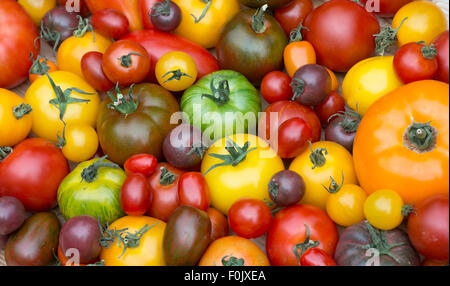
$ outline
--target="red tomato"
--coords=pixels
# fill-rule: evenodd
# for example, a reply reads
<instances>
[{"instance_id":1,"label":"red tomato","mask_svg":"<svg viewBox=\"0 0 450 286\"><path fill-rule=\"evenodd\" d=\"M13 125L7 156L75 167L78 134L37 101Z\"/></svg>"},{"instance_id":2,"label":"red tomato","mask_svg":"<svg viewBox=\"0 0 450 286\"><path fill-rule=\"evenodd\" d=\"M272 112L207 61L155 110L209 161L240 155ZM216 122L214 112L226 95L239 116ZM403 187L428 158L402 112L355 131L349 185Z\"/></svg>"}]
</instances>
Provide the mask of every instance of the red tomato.
<instances>
[{"instance_id":1,"label":"red tomato","mask_svg":"<svg viewBox=\"0 0 450 286\"><path fill-rule=\"evenodd\" d=\"M327 126L329 122L329 118L333 115L341 111L345 111L345 101L343 97L336 91L331 91L329 95L325 100L325 101L320 104L315 106L314 109L320 120L323 126ZM333 119L336 118L335 116Z\"/></svg>"},{"instance_id":2,"label":"red tomato","mask_svg":"<svg viewBox=\"0 0 450 286\"><path fill-rule=\"evenodd\" d=\"M27 79L29 70L32 64L29 53L33 53L35 59L39 52L40 46L40 42L34 40L40 36L32 19L22 7L15 0L2 0L0 3L0 88L13 88L19 85Z\"/></svg>"},{"instance_id":3,"label":"red tomato","mask_svg":"<svg viewBox=\"0 0 450 286\"><path fill-rule=\"evenodd\" d=\"M151 205L147 213L150 216L167 222L172 213L179 206L178 191L178 185L180 177L185 171L176 168L166 163L159 163L154 173L148 178L152 195L152 200Z\"/></svg>"},{"instance_id":4,"label":"red tomato","mask_svg":"<svg viewBox=\"0 0 450 286\"><path fill-rule=\"evenodd\" d=\"M214 208L208 208L208 210L206 211L210 218L211 222L211 241L213 241L225 236L229 234L228 228L228 224L227 219L221 212Z\"/></svg>"},{"instance_id":5,"label":"red tomato","mask_svg":"<svg viewBox=\"0 0 450 286\"><path fill-rule=\"evenodd\" d=\"M405 84L416 81L431 79L435 78L438 70L437 51L434 47L430 46L430 48L423 43L418 43L412 42L401 46L395 55L393 63L396 72L399 77Z\"/></svg>"},{"instance_id":6,"label":"red tomato","mask_svg":"<svg viewBox=\"0 0 450 286\"><path fill-rule=\"evenodd\" d=\"M145 214L149 207L151 202L152 195L150 191L150 187L146 177L141 174L137 173L129 176L127 178L124 182L121 188L120 196L120 200L122 208L127 215L134 216L140 216Z\"/></svg>"},{"instance_id":7,"label":"red tomato","mask_svg":"<svg viewBox=\"0 0 450 286\"><path fill-rule=\"evenodd\" d=\"M289 37L291 31L299 26L299 25L313 9L313 5L311 0L294 0L289 4L281 8L276 9L274 13L275 18L280 24Z\"/></svg>"},{"instance_id":8,"label":"red tomato","mask_svg":"<svg viewBox=\"0 0 450 286\"><path fill-rule=\"evenodd\" d=\"M267 232L270 226L272 219L271 209L263 202L257 199L243 198L233 203L228 213L228 222L231 230L239 236L249 239L259 237Z\"/></svg>"},{"instance_id":9,"label":"red tomato","mask_svg":"<svg viewBox=\"0 0 450 286\"><path fill-rule=\"evenodd\" d=\"M408 233L411 243L418 252L430 260L446 262L448 263L449 257L449 199L448 195L434 195L417 204L414 212L409 216L408 223Z\"/></svg>"},{"instance_id":10,"label":"red tomato","mask_svg":"<svg viewBox=\"0 0 450 286\"><path fill-rule=\"evenodd\" d=\"M380 27L377 18L363 7L351 0L333 0L325 3L313 10L306 18L304 24L308 29L304 30L305 40L309 41L313 46L315 50L318 63L334 71L341 72L345 72L358 62L369 57L374 53L375 47L375 39L373 35L380 32Z\"/></svg>"},{"instance_id":11,"label":"red tomato","mask_svg":"<svg viewBox=\"0 0 450 286\"><path fill-rule=\"evenodd\" d=\"M293 97L293 92L291 86L290 87L291 82L291 78L285 73L278 71L273 71L264 76L262 81L260 89L261 89L261 94L265 100L269 103L273 103L279 101L285 100L289 100Z\"/></svg>"},{"instance_id":12,"label":"red tomato","mask_svg":"<svg viewBox=\"0 0 450 286\"><path fill-rule=\"evenodd\" d=\"M298 266L298 261L294 247L298 244L304 242L307 235L307 224L310 231L310 240L320 242L316 247L323 250L333 258L338 239L338 232L336 226L323 210L311 205L300 204L283 209L276 214L274 218L267 234L266 245L267 253L272 266Z\"/></svg>"},{"instance_id":13,"label":"red tomato","mask_svg":"<svg viewBox=\"0 0 450 286\"><path fill-rule=\"evenodd\" d=\"M165 1L163 0L139 0L139 4L142 17L143 23L145 29L149 29L153 28L153 25L151 21L150 16L153 12L152 13L152 8L155 3Z\"/></svg>"},{"instance_id":14,"label":"red tomato","mask_svg":"<svg viewBox=\"0 0 450 286\"><path fill-rule=\"evenodd\" d=\"M83 74L88 83L97 90L105 92L110 90L115 86L106 76L103 71L102 64L103 54L99 52L93 51L87 53L82 57L81 64Z\"/></svg>"},{"instance_id":15,"label":"red tomato","mask_svg":"<svg viewBox=\"0 0 450 286\"><path fill-rule=\"evenodd\" d=\"M277 151L278 155L282 158L293 158L301 154L309 145L308 141L312 141L312 130L304 120L299 118L291 118L280 125L278 129L278 147ZM272 140L271 143L272 147L275 148L275 145Z\"/></svg>"},{"instance_id":16,"label":"red tomato","mask_svg":"<svg viewBox=\"0 0 450 286\"><path fill-rule=\"evenodd\" d=\"M366 4L366 10L370 11L368 12L373 12L378 15L382 17L393 17L398 10L405 5L413 1L414 0L379 0L375 1L371 0L363 0L361 1L365 6Z\"/></svg>"},{"instance_id":17,"label":"red tomato","mask_svg":"<svg viewBox=\"0 0 450 286\"><path fill-rule=\"evenodd\" d=\"M110 9L104 9L100 10L93 14L91 21L95 31L109 38L117 39L127 34L129 30L129 24L128 19L119 11L114 9L108 8Z\"/></svg>"},{"instance_id":18,"label":"red tomato","mask_svg":"<svg viewBox=\"0 0 450 286\"><path fill-rule=\"evenodd\" d=\"M210 197L209 188L206 181L200 172L188 172L181 175L178 185L178 194L180 206L189 205L205 211L209 208L210 204Z\"/></svg>"},{"instance_id":19,"label":"red tomato","mask_svg":"<svg viewBox=\"0 0 450 286\"><path fill-rule=\"evenodd\" d=\"M433 42L437 50L438 70L438 72L437 79L444 82L449 83L449 31L447 30L437 37Z\"/></svg>"},{"instance_id":20,"label":"red tomato","mask_svg":"<svg viewBox=\"0 0 450 286\"><path fill-rule=\"evenodd\" d=\"M154 156L150 154L136 154L126 160L124 164L124 168L127 175L129 176L134 173L139 173L147 177L149 177L155 170L157 166L157 158Z\"/></svg>"},{"instance_id":21,"label":"red tomato","mask_svg":"<svg viewBox=\"0 0 450 286\"><path fill-rule=\"evenodd\" d=\"M318 248L311 248L307 250L306 250L302 256L301 255L300 262L301 266L336 266L336 263L333 258L329 255L323 250Z\"/></svg>"},{"instance_id":22,"label":"red tomato","mask_svg":"<svg viewBox=\"0 0 450 286\"><path fill-rule=\"evenodd\" d=\"M69 172L69 165L62 152L54 143L38 138L31 138L23 141L14 148L12 153L3 160L0 165L0 196L13 196L20 200L28 211L40 212L49 210L55 206L57 202L57 193L59 185Z\"/></svg>"}]
</instances>

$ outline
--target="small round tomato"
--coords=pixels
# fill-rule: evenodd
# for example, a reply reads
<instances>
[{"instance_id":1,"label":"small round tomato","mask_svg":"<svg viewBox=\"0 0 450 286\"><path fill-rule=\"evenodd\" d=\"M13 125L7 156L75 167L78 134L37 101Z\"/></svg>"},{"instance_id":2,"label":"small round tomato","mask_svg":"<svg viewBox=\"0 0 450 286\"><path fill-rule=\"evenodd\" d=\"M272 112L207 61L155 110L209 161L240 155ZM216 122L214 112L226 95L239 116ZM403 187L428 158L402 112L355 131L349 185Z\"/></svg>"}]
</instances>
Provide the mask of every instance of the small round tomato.
<instances>
[{"instance_id":1,"label":"small round tomato","mask_svg":"<svg viewBox=\"0 0 450 286\"><path fill-rule=\"evenodd\" d=\"M404 217L403 215L404 211L408 211L406 207L404 209L404 203L400 195L393 190L383 189L375 192L368 196L364 204L364 215L371 225L379 229L384 230L390 230L395 228L399 226L402 222Z\"/></svg>"},{"instance_id":2,"label":"small round tomato","mask_svg":"<svg viewBox=\"0 0 450 286\"><path fill-rule=\"evenodd\" d=\"M395 29L400 28L397 33L398 45L400 47L408 43L413 42L425 41L428 45L439 35L447 29L447 21L445 15L437 5L428 1L414 1L402 7L395 15L392 22L392 28ZM404 21L401 27L400 26L403 19Z\"/></svg>"},{"instance_id":3,"label":"small round tomato","mask_svg":"<svg viewBox=\"0 0 450 286\"><path fill-rule=\"evenodd\" d=\"M300 259L300 265L303 266L336 266L336 263L333 258L329 255L323 250L318 248L310 248L304 252Z\"/></svg>"},{"instance_id":4,"label":"small round tomato","mask_svg":"<svg viewBox=\"0 0 450 286\"><path fill-rule=\"evenodd\" d=\"M228 213L228 222L230 227L233 232L242 237L250 239L259 237L265 233L266 233L270 226L272 218L271 210L265 203L259 200L246 198L242 198L233 203Z\"/></svg>"},{"instance_id":5,"label":"small round tomato","mask_svg":"<svg viewBox=\"0 0 450 286\"><path fill-rule=\"evenodd\" d=\"M11 147L17 144L26 138L30 132L32 125L32 119L31 115L28 115L32 110L31 106L25 103L24 99L17 94L6 89L0 88L0 146L7 147Z\"/></svg>"},{"instance_id":6,"label":"small round tomato","mask_svg":"<svg viewBox=\"0 0 450 286\"><path fill-rule=\"evenodd\" d=\"M28 13L31 17L34 23L38 26L40 25L42 19L47 12L56 6L56 0L18 0L18 2Z\"/></svg>"},{"instance_id":7,"label":"small round tomato","mask_svg":"<svg viewBox=\"0 0 450 286\"><path fill-rule=\"evenodd\" d=\"M415 81L430 79L434 79L438 71L437 50L433 45L427 46L426 44L418 42L418 43L413 42L404 45L398 50L394 57L394 61L393 62L396 73L405 84Z\"/></svg>"},{"instance_id":8,"label":"small round tomato","mask_svg":"<svg viewBox=\"0 0 450 286\"><path fill-rule=\"evenodd\" d=\"M94 156L97 151L99 144L98 137L96 132L94 128L87 124L78 124L75 123L66 125L65 131L63 135L65 139L64 142L65 143L62 148L62 152L67 159L73 162L82 162L88 160Z\"/></svg>"},{"instance_id":9,"label":"small round tomato","mask_svg":"<svg viewBox=\"0 0 450 286\"><path fill-rule=\"evenodd\" d=\"M143 216L148 209L150 205L151 199L151 194L149 185L146 177L140 173L136 173L128 176L124 182L121 188L120 195L120 201L123 211L127 214L131 216Z\"/></svg>"},{"instance_id":10,"label":"small round tomato","mask_svg":"<svg viewBox=\"0 0 450 286\"><path fill-rule=\"evenodd\" d=\"M274 15L276 19L280 24L288 36L290 35L291 31L297 27L306 17L313 9L313 4L311 0L295 0L290 3L280 8L275 9Z\"/></svg>"},{"instance_id":11,"label":"small round tomato","mask_svg":"<svg viewBox=\"0 0 450 286\"><path fill-rule=\"evenodd\" d=\"M268 185L269 189L269 193L270 197L274 203L278 206L283 207L293 205L299 202L303 198L305 190L305 184L303 178L295 172L288 170L283 170L273 175Z\"/></svg>"},{"instance_id":12,"label":"small round tomato","mask_svg":"<svg viewBox=\"0 0 450 286\"><path fill-rule=\"evenodd\" d=\"M278 71L273 71L264 76L262 81L260 89L261 89L261 94L264 99L270 104L279 101L286 100L290 100L293 94L292 89L290 86L291 78L285 73Z\"/></svg>"},{"instance_id":13,"label":"small round tomato","mask_svg":"<svg viewBox=\"0 0 450 286\"><path fill-rule=\"evenodd\" d=\"M301 104L309 106L315 106L322 103L327 97L331 91L331 78L325 67L317 64L307 64L298 69L293 76L291 85L294 93L293 100L295 100Z\"/></svg>"},{"instance_id":14,"label":"small round tomato","mask_svg":"<svg viewBox=\"0 0 450 286\"><path fill-rule=\"evenodd\" d=\"M353 147L354 141L358 127L362 118L358 113L352 110L348 109L347 111L341 111L333 115L335 117L330 117L331 121L325 130L325 140L334 142L339 144L347 149L351 154L353 151Z\"/></svg>"},{"instance_id":15,"label":"small round tomato","mask_svg":"<svg viewBox=\"0 0 450 286\"><path fill-rule=\"evenodd\" d=\"M83 74L87 82L93 87L97 90L105 92L110 90L115 86L106 76L103 71L102 65L103 55L102 53L94 51L86 53L82 58L81 65Z\"/></svg>"},{"instance_id":16,"label":"small round tomato","mask_svg":"<svg viewBox=\"0 0 450 286\"><path fill-rule=\"evenodd\" d=\"M228 229L228 224L227 219L221 212L214 208L208 208L206 212L209 216L211 221L211 241L213 241L225 236L228 235L229 230Z\"/></svg>"},{"instance_id":17,"label":"small round tomato","mask_svg":"<svg viewBox=\"0 0 450 286\"><path fill-rule=\"evenodd\" d=\"M201 210L206 211L209 207L210 203L210 199L209 188L204 178L201 173L197 172L189 172L181 175L178 185L178 192L179 202L180 206L186 205L195 207Z\"/></svg>"},{"instance_id":18,"label":"small round tomato","mask_svg":"<svg viewBox=\"0 0 450 286\"><path fill-rule=\"evenodd\" d=\"M331 120L335 119L330 117L338 112L345 111L345 101L343 97L336 91L331 91L327 98L321 103L320 104L315 106L314 109L320 120L323 126L327 126Z\"/></svg>"},{"instance_id":19,"label":"small round tomato","mask_svg":"<svg viewBox=\"0 0 450 286\"><path fill-rule=\"evenodd\" d=\"M276 137L273 137L270 142L271 144L281 158L293 158L297 156L307 148L308 144L312 139L312 130L304 120L299 118L292 118L279 125L278 131L278 143L273 142Z\"/></svg>"},{"instance_id":20,"label":"small round tomato","mask_svg":"<svg viewBox=\"0 0 450 286\"><path fill-rule=\"evenodd\" d=\"M109 38L117 39L123 36L128 33L129 29L129 24L128 19L119 11L114 9L108 8L110 9L106 9L100 10L94 13L91 20L92 21L92 25L96 32L98 32L103 35Z\"/></svg>"},{"instance_id":21,"label":"small round tomato","mask_svg":"<svg viewBox=\"0 0 450 286\"><path fill-rule=\"evenodd\" d=\"M106 51L103 56L102 66L105 74L111 82L120 84L118 86L129 86L132 84L141 82L146 78L150 70L151 61L150 57L145 48L138 43L128 40L119 40L121 41L114 42Z\"/></svg>"},{"instance_id":22,"label":"small round tomato","mask_svg":"<svg viewBox=\"0 0 450 286\"><path fill-rule=\"evenodd\" d=\"M175 3L168 0L159 2L155 2L149 14L150 20L151 18L151 23L155 29L164 32L171 32L175 30L180 24L182 19L182 13L180 7Z\"/></svg>"},{"instance_id":23,"label":"small round tomato","mask_svg":"<svg viewBox=\"0 0 450 286\"><path fill-rule=\"evenodd\" d=\"M438 74L437 79L444 82L449 83L449 29L438 36L433 42L434 45L437 50L438 70Z\"/></svg>"},{"instance_id":24,"label":"small round tomato","mask_svg":"<svg viewBox=\"0 0 450 286\"><path fill-rule=\"evenodd\" d=\"M170 91L182 91L188 88L196 81L198 73L197 66L195 62L190 55L183 52L177 51L172 51L162 56L158 61L155 68L155 73L159 84Z\"/></svg>"},{"instance_id":25,"label":"small round tomato","mask_svg":"<svg viewBox=\"0 0 450 286\"><path fill-rule=\"evenodd\" d=\"M356 185L352 184L345 184L336 191L331 193L327 200L326 205L326 209L327 213L332 220L339 225L346 227L357 223L364 220L364 203L367 197L366 192L360 187Z\"/></svg>"},{"instance_id":26,"label":"small round tomato","mask_svg":"<svg viewBox=\"0 0 450 286\"><path fill-rule=\"evenodd\" d=\"M129 158L125 161L124 166L125 171L128 176L135 173L139 173L147 177L149 177L155 170L157 166L157 158L154 156L150 154L136 154Z\"/></svg>"},{"instance_id":27,"label":"small round tomato","mask_svg":"<svg viewBox=\"0 0 450 286\"><path fill-rule=\"evenodd\" d=\"M29 81L32 83L37 79L42 76L46 73L52 72L58 70L58 69L55 63L51 61L46 58L39 55L38 55L36 59L34 60L32 65L29 71Z\"/></svg>"},{"instance_id":28,"label":"small round tomato","mask_svg":"<svg viewBox=\"0 0 450 286\"><path fill-rule=\"evenodd\" d=\"M289 44L285 47L283 57L284 55L284 62L286 70L291 78L292 78L297 70L303 66L309 64L316 64L316 55L313 47L310 42L304 41L294 41Z\"/></svg>"}]
</instances>

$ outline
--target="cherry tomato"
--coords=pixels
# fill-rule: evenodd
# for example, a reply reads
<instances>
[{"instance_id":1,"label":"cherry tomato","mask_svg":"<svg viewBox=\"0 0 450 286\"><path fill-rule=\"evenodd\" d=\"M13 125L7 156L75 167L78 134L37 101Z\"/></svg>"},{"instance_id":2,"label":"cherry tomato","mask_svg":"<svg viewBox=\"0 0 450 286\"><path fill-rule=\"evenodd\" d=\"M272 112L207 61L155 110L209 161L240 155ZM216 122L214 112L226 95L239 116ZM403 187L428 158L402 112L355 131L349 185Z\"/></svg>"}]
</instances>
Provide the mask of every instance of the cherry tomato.
<instances>
[{"instance_id":1,"label":"cherry tomato","mask_svg":"<svg viewBox=\"0 0 450 286\"><path fill-rule=\"evenodd\" d=\"M154 156L150 154L136 154L126 160L124 164L124 168L127 175L129 176L132 174L139 173L147 177L149 177L155 170L157 166L157 158Z\"/></svg>"},{"instance_id":2,"label":"cherry tomato","mask_svg":"<svg viewBox=\"0 0 450 286\"><path fill-rule=\"evenodd\" d=\"M364 219L364 213L363 209L365 200L366 200L367 196L366 192L360 187L354 184L344 184L344 185L331 193L327 200L326 205L326 209L327 213L332 220L336 223L342 226L347 227L358 223Z\"/></svg>"},{"instance_id":3,"label":"cherry tomato","mask_svg":"<svg viewBox=\"0 0 450 286\"><path fill-rule=\"evenodd\" d=\"M182 91L188 88L196 81L198 73L197 66L195 62L191 56L186 53L178 51L172 51L162 56L158 61L155 68L155 74L158 82L162 86L170 91Z\"/></svg>"},{"instance_id":4,"label":"cherry tomato","mask_svg":"<svg viewBox=\"0 0 450 286\"><path fill-rule=\"evenodd\" d=\"M320 104L315 106L314 109L320 120L323 126L327 126L331 120L335 119L337 117L334 117L330 119L331 116L341 111L345 111L345 101L343 97L336 91L331 91L326 99L321 103Z\"/></svg>"},{"instance_id":5,"label":"cherry tomato","mask_svg":"<svg viewBox=\"0 0 450 286\"><path fill-rule=\"evenodd\" d=\"M139 8L142 16L143 24L145 29L149 29L154 28L152 23L150 15L152 14L152 9L153 7L156 3L166 1L164 0L139 0Z\"/></svg>"},{"instance_id":6,"label":"cherry tomato","mask_svg":"<svg viewBox=\"0 0 450 286\"><path fill-rule=\"evenodd\" d=\"M290 32L298 26L314 8L311 0L294 0L286 6L276 9L274 15L276 19L280 24L288 36L290 35Z\"/></svg>"},{"instance_id":7,"label":"cherry tomato","mask_svg":"<svg viewBox=\"0 0 450 286\"><path fill-rule=\"evenodd\" d=\"M265 100L269 103L273 103L279 101L286 100L290 100L293 94L292 89L290 86L291 78L286 74L282 72L278 71L273 71L264 76L261 85L261 94Z\"/></svg>"},{"instance_id":8,"label":"cherry tomato","mask_svg":"<svg viewBox=\"0 0 450 286\"><path fill-rule=\"evenodd\" d=\"M209 188L204 178L201 173L197 172L189 172L181 175L178 185L178 194L180 206L186 205L195 207L201 210L206 211L209 207L210 203L210 199Z\"/></svg>"},{"instance_id":9,"label":"cherry tomato","mask_svg":"<svg viewBox=\"0 0 450 286\"><path fill-rule=\"evenodd\" d=\"M371 194L366 200L364 204L364 215L371 225L379 229L384 230L390 230L395 228L399 226L402 222L404 217L403 214L403 209L404 203L400 195L393 190L383 189L384 190L379 190Z\"/></svg>"},{"instance_id":10,"label":"cherry tomato","mask_svg":"<svg viewBox=\"0 0 450 286\"><path fill-rule=\"evenodd\" d=\"M128 33L129 29L129 22L127 18L119 11L114 9L108 8L110 9L106 9L100 10L94 13L91 20L95 31L109 38L118 39Z\"/></svg>"},{"instance_id":11,"label":"cherry tomato","mask_svg":"<svg viewBox=\"0 0 450 286\"><path fill-rule=\"evenodd\" d=\"M69 160L73 162L81 162L86 161L92 158L98 150L99 142L97 134L94 128L87 124L81 124L71 123L66 126L64 137L65 137L65 143L62 149L64 156Z\"/></svg>"},{"instance_id":12,"label":"cherry tomato","mask_svg":"<svg viewBox=\"0 0 450 286\"><path fill-rule=\"evenodd\" d=\"M282 158L293 158L297 156L303 152L308 146L308 142L312 141L313 137L312 130L304 120L300 118L292 118L279 125L278 131L278 142L276 143L273 139L277 137L272 137L271 146L277 151L278 155Z\"/></svg>"},{"instance_id":13,"label":"cherry tomato","mask_svg":"<svg viewBox=\"0 0 450 286\"><path fill-rule=\"evenodd\" d=\"M58 69L55 63L51 61L44 57L42 57L38 55L36 59L34 60L32 65L29 71L29 81L32 83L46 73L49 73L58 70Z\"/></svg>"},{"instance_id":14,"label":"cherry tomato","mask_svg":"<svg viewBox=\"0 0 450 286\"><path fill-rule=\"evenodd\" d=\"M144 80L147 76L150 70L150 63L151 65L150 57L145 48L144 48L138 43L128 40L119 40L121 41L114 42L106 51L103 56L102 66L104 72L108 79L114 83L119 83L120 86L128 86L134 83L138 83Z\"/></svg>"},{"instance_id":15,"label":"cherry tomato","mask_svg":"<svg viewBox=\"0 0 450 286\"><path fill-rule=\"evenodd\" d=\"M438 72L437 79L444 82L449 83L449 31L447 30L437 37L433 42L433 43L437 50L438 70Z\"/></svg>"},{"instance_id":16,"label":"cherry tomato","mask_svg":"<svg viewBox=\"0 0 450 286\"><path fill-rule=\"evenodd\" d=\"M283 53L283 57L286 70L290 77L292 78L297 70L305 65L310 64L316 64L316 54L313 47L310 42L304 41L294 41L286 46Z\"/></svg>"},{"instance_id":17,"label":"cherry tomato","mask_svg":"<svg viewBox=\"0 0 450 286\"><path fill-rule=\"evenodd\" d=\"M214 208L208 208L206 212L209 216L211 221L211 241L213 241L225 236L228 235L228 224L227 219L221 212Z\"/></svg>"},{"instance_id":18,"label":"cherry tomato","mask_svg":"<svg viewBox=\"0 0 450 286\"><path fill-rule=\"evenodd\" d=\"M295 172L288 170L283 170L273 175L268 185L269 189L269 193L270 197L275 204L282 207L287 206L293 205L299 202L303 198L305 191L305 184L303 178Z\"/></svg>"},{"instance_id":19,"label":"cherry tomato","mask_svg":"<svg viewBox=\"0 0 450 286\"><path fill-rule=\"evenodd\" d=\"M175 3L168 0L163 1L165 2L158 2L154 4L149 15L152 24L154 28L160 31L165 32L172 32L180 25L182 17L182 13L180 7Z\"/></svg>"},{"instance_id":20,"label":"cherry tomato","mask_svg":"<svg viewBox=\"0 0 450 286\"><path fill-rule=\"evenodd\" d=\"M242 198L234 203L229 210L228 215L228 222L230 227L233 232L242 237L250 239L252 238L256 238L266 233L270 226L272 219L271 209L263 202L256 199Z\"/></svg>"},{"instance_id":21,"label":"cherry tomato","mask_svg":"<svg viewBox=\"0 0 450 286\"><path fill-rule=\"evenodd\" d=\"M333 258L329 255L323 250L318 248L311 248L307 250L306 250L302 256L301 255L300 262L301 266L336 266L336 263Z\"/></svg>"},{"instance_id":22,"label":"cherry tomato","mask_svg":"<svg viewBox=\"0 0 450 286\"><path fill-rule=\"evenodd\" d=\"M124 182L121 188L120 196L120 200L123 211L128 215L133 216L140 216L145 214L149 207L151 202L152 196L150 191L150 187L146 177L140 173L136 173L128 176Z\"/></svg>"},{"instance_id":23,"label":"cherry tomato","mask_svg":"<svg viewBox=\"0 0 450 286\"><path fill-rule=\"evenodd\" d=\"M435 78L437 74L438 70L437 49L432 45L428 46L423 43L417 43L413 42L404 45L398 50L394 57L394 61L393 61L395 70L400 79L406 84L411 82Z\"/></svg>"},{"instance_id":24,"label":"cherry tomato","mask_svg":"<svg viewBox=\"0 0 450 286\"><path fill-rule=\"evenodd\" d=\"M346 111L340 111L334 114L330 119L331 122L328 125L325 130L325 140L337 143L344 147L351 153L353 152L353 146L357 130L359 126L362 117L356 112L349 109Z\"/></svg>"},{"instance_id":25,"label":"cherry tomato","mask_svg":"<svg viewBox=\"0 0 450 286\"><path fill-rule=\"evenodd\" d=\"M324 101L327 97L331 91L331 78L325 67L315 64L307 64L298 69L295 73L293 77L291 85L294 93L293 99L297 100L301 104L309 106L313 106L318 105Z\"/></svg>"},{"instance_id":26,"label":"cherry tomato","mask_svg":"<svg viewBox=\"0 0 450 286\"><path fill-rule=\"evenodd\" d=\"M97 90L105 92L110 90L115 86L106 76L103 71L102 64L103 58L103 54L99 52L93 51L87 53L82 57L81 64L83 74L87 82L93 87Z\"/></svg>"}]
</instances>

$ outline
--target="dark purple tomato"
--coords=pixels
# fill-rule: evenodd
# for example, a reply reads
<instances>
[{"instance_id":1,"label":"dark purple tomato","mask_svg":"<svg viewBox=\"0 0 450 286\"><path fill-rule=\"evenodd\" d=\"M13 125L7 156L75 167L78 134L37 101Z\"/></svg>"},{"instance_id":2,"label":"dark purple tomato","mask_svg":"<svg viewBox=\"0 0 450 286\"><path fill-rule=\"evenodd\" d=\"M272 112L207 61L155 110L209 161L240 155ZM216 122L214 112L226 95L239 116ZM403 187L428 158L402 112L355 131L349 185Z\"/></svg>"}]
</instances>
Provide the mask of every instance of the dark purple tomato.
<instances>
[{"instance_id":1,"label":"dark purple tomato","mask_svg":"<svg viewBox=\"0 0 450 286\"><path fill-rule=\"evenodd\" d=\"M66 11L65 6L57 6L45 14L41 23L41 28L40 37L45 40L50 44L56 49L64 40L72 36L74 31L78 26L79 21L77 17L78 13L71 13Z\"/></svg>"},{"instance_id":2,"label":"dark purple tomato","mask_svg":"<svg viewBox=\"0 0 450 286\"><path fill-rule=\"evenodd\" d=\"M188 124L181 124L171 131L166 137L163 144L163 153L166 159L172 166L186 170L198 170L204 153L209 145L206 138L203 138L201 131L197 128Z\"/></svg>"},{"instance_id":3,"label":"dark purple tomato","mask_svg":"<svg viewBox=\"0 0 450 286\"><path fill-rule=\"evenodd\" d=\"M0 250L3 250L5 247L7 243L9 235L1 235L0 233Z\"/></svg>"},{"instance_id":4,"label":"dark purple tomato","mask_svg":"<svg viewBox=\"0 0 450 286\"><path fill-rule=\"evenodd\" d=\"M5 196L0 198L0 235L7 235L15 231L22 225L26 218L26 213L25 209L23 205L17 198L9 196Z\"/></svg>"},{"instance_id":5,"label":"dark purple tomato","mask_svg":"<svg viewBox=\"0 0 450 286\"><path fill-rule=\"evenodd\" d=\"M324 66L316 64L307 64L298 69L293 76L291 85L294 94L293 98L298 102L303 105L311 106L315 106L321 104L327 98L331 91L332 83L330 75Z\"/></svg>"},{"instance_id":6,"label":"dark purple tomato","mask_svg":"<svg viewBox=\"0 0 450 286\"><path fill-rule=\"evenodd\" d=\"M360 122L362 118L359 114L353 111L349 111L345 112L340 112L335 115L336 119L332 120L331 121L325 130L325 140L335 142L345 147L348 151L352 153L353 147L354 138Z\"/></svg>"},{"instance_id":7,"label":"dark purple tomato","mask_svg":"<svg viewBox=\"0 0 450 286\"><path fill-rule=\"evenodd\" d=\"M59 241L61 250L65 255L70 248L78 250L80 259L79 264L87 264L95 260L98 256L100 254L101 248L99 241L101 234L97 220L90 216L85 215L77 216L70 219L65 223L61 230Z\"/></svg>"},{"instance_id":8,"label":"dark purple tomato","mask_svg":"<svg viewBox=\"0 0 450 286\"><path fill-rule=\"evenodd\" d=\"M100 10L93 14L92 19L92 25L94 30L105 36L109 38L117 39L127 34L129 30L129 22L126 16L119 11L114 9L108 8L110 9L104 9Z\"/></svg>"},{"instance_id":9,"label":"dark purple tomato","mask_svg":"<svg viewBox=\"0 0 450 286\"><path fill-rule=\"evenodd\" d=\"M288 170L284 170L274 174L269 183L269 193L270 197L275 204L282 207L293 205L299 202L303 198L305 191L305 183L302 177L296 173L292 171Z\"/></svg>"},{"instance_id":10,"label":"dark purple tomato","mask_svg":"<svg viewBox=\"0 0 450 286\"><path fill-rule=\"evenodd\" d=\"M151 12L150 19L151 17L151 22L156 29L163 32L170 32L176 29L179 25L181 21L181 10L178 5L171 1L167 0L163 2L156 2L153 6Z\"/></svg>"}]
</instances>

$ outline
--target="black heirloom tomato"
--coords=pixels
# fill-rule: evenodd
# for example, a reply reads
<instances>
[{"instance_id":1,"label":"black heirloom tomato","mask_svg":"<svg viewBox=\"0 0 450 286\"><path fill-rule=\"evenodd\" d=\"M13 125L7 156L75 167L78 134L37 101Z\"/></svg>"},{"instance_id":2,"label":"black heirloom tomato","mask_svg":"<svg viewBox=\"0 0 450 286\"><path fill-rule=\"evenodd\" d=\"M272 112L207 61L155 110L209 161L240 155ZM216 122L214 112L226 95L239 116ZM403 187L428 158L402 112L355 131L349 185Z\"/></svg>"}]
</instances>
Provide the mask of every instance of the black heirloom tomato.
<instances>
[{"instance_id":1,"label":"black heirloom tomato","mask_svg":"<svg viewBox=\"0 0 450 286\"><path fill-rule=\"evenodd\" d=\"M65 6L57 6L46 13L42 20L41 25L40 36L50 44L56 49L62 42L73 35L74 30L76 30L80 21L77 17L78 13L71 13L66 10Z\"/></svg>"}]
</instances>

